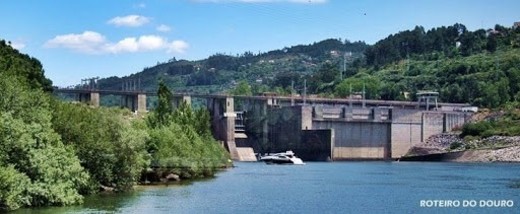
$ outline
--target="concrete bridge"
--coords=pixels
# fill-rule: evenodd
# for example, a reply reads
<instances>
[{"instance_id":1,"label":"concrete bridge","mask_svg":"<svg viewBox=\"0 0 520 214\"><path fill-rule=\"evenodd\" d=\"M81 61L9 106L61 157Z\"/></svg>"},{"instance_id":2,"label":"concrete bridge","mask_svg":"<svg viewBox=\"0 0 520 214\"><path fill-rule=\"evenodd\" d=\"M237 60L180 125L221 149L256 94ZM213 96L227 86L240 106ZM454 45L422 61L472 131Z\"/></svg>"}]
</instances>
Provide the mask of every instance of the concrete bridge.
<instances>
[{"instance_id":1,"label":"concrete bridge","mask_svg":"<svg viewBox=\"0 0 520 214\"><path fill-rule=\"evenodd\" d=\"M173 104L176 106L183 102L191 104L192 99L206 99L206 108L210 111L212 128L215 138L223 143L235 160L254 160L253 151L259 153L278 152L288 150L292 150L303 159L320 161L331 160L385 160L400 158L414 145L422 142L432 135L450 131L454 128L462 126L472 113L462 111L469 104L437 103L434 107L424 102L385 101L381 100L339 99L275 96L235 96L216 94L212 95L202 94L173 94ZM120 91L77 89L56 89L54 93L72 94L77 100L95 106L100 106L100 95L118 95L122 97L121 106L140 112L146 112L146 97L156 96L156 93L139 91Z\"/></svg>"}]
</instances>

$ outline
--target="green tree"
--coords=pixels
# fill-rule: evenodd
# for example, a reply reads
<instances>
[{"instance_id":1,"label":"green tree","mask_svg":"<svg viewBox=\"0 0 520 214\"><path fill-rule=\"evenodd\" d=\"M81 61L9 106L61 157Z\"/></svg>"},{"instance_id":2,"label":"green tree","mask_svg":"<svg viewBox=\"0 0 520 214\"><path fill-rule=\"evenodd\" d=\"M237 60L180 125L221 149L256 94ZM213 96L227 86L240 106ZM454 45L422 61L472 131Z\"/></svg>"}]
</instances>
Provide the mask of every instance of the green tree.
<instances>
[{"instance_id":1,"label":"green tree","mask_svg":"<svg viewBox=\"0 0 520 214\"><path fill-rule=\"evenodd\" d=\"M239 82L235 88L235 89L231 91L231 94L236 95L240 95L249 96L253 95L251 86L249 85L247 81L243 80L241 81L239 81Z\"/></svg>"},{"instance_id":2,"label":"green tree","mask_svg":"<svg viewBox=\"0 0 520 214\"><path fill-rule=\"evenodd\" d=\"M15 169L16 168L12 165L7 166L0 166L0 211L19 209L21 206L30 205L31 197L27 193L27 187L31 185L31 181L29 177Z\"/></svg>"},{"instance_id":3,"label":"green tree","mask_svg":"<svg viewBox=\"0 0 520 214\"><path fill-rule=\"evenodd\" d=\"M90 187L90 191L97 191L100 185L113 187L121 191L129 190L139 179L142 170L146 168L149 162L145 146L148 139L147 127L140 120L128 119L134 116L127 110L114 109L110 108L92 108L85 105L56 102L54 105L53 126L56 131L60 134L64 142L72 147L84 166L91 176Z\"/></svg>"},{"instance_id":4,"label":"green tree","mask_svg":"<svg viewBox=\"0 0 520 214\"><path fill-rule=\"evenodd\" d=\"M211 134L209 113L204 109L192 110L191 106L183 102L172 112L169 106L164 107L160 112L158 108L148 117L149 138L147 141L147 150L151 157L151 166L157 169L169 171L179 174L184 178L189 178L214 175L216 168L226 166L229 155L216 141ZM170 96L169 90L165 85L160 88L159 96ZM161 115L166 120L160 121L155 119ZM164 106L172 102L163 102Z\"/></svg>"},{"instance_id":5,"label":"green tree","mask_svg":"<svg viewBox=\"0 0 520 214\"><path fill-rule=\"evenodd\" d=\"M159 80L157 95L157 106L155 111L149 113L146 119L149 127L154 128L160 126L167 125L171 122L174 109L172 101L172 94L166 85L163 80Z\"/></svg>"},{"instance_id":6,"label":"green tree","mask_svg":"<svg viewBox=\"0 0 520 214\"><path fill-rule=\"evenodd\" d=\"M38 89L32 89L25 87L23 82L11 76L4 76L0 81L0 131L0 168L7 171L0 173L0 183L4 184L5 189L0 190L0 209L15 209L22 206L67 205L82 202L80 191L86 189L89 177L75 155L71 147L64 145L59 136L51 127L51 113L49 109L49 96ZM11 175L20 180L15 182L6 176Z\"/></svg>"},{"instance_id":7,"label":"green tree","mask_svg":"<svg viewBox=\"0 0 520 214\"><path fill-rule=\"evenodd\" d=\"M339 71L336 65L333 64L329 62L323 64L317 72L312 76L308 82L308 88L311 93L330 93L333 91L336 81L339 80Z\"/></svg>"},{"instance_id":8,"label":"green tree","mask_svg":"<svg viewBox=\"0 0 520 214\"><path fill-rule=\"evenodd\" d=\"M3 76L9 76L17 78L25 85L33 89L41 89L45 91L52 91L52 82L44 76L44 71L40 61L25 54L22 54L17 50L13 48L7 43L3 40L0 39L0 74Z\"/></svg>"},{"instance_id":9,"label":"green tree","mask_svg":"<svg viewBox=\"0 0 520 214\"><path fill-rule=\"evenodd\" d=\"M378 99L380 96L380 87L381 83L377 78L365 73L360 73L350 78L343 80L340 84L335 87L335 92L336 96L341 97L346 97L350 95L351 88L353 93L361 93L365 90L365 99Z\"/></svg>"},{"instance_id":10,"label":"green tree","mask_svg":"<svg viewBox=\"0 0 520 214\"><path fill-rule=\"evenodd\" d=\"M486 50L492 53L496 51L497 47L497 42L495 37L496 36L492 34L487 37L487 39Z\"/></svg>"}]
</instances>

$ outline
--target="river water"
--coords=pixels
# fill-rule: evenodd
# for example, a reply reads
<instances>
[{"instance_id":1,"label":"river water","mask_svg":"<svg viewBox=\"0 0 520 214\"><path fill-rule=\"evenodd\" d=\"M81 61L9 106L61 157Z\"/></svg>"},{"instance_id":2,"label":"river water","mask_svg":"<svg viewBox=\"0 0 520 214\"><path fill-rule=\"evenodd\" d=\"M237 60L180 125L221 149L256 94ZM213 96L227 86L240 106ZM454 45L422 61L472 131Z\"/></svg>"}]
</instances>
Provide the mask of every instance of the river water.
<instances>
[{"instance_id":1,"label":"river water","mask_svg":"<svg viewBox=\"0 0 520 214\"><path fill-rule=\"evenodd\" d=\"M417 162L340 162L326 163L310 162L303 166L291 165L266 165L262 163L236 163L236 167L219 173L215 178L197 181L188 184L164 186L140 187L131 193L123 194L108 194L87 197L84 204L79 206L26 209L19 210L20 213L194 213L432 213L520 213L520 164L421 163Z\"/></svg>"}]
</instances>

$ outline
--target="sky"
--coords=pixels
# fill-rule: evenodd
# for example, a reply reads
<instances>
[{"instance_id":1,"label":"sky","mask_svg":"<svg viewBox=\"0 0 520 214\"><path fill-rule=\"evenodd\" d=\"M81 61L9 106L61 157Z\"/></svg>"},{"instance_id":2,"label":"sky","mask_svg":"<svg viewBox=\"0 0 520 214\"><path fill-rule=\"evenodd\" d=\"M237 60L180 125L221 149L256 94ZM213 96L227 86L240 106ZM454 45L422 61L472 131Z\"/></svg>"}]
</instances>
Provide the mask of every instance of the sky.
<instances>
[{"instance_id":1,"label":"sky","mask_svg":"<svg viewBox=\"0 0 520 214\"><path fill-rule=\"evenodd\" d=\"M419 24L426 29L462 23L470 30L493 28L495 24L511 27L514 22L520 21L520 1L516 0L314 0L155 0L151 1L121 0L2 0L0 6L0 39L10 41L13 47L40 60L44 66L45 74L55 85L64 87L81 83L81 78L120 76L126 76L170 59L200 60L217 53L235 55L250 51L254 53L265 52L301 44L309 44L330 38L353 41L366 41L369 45L397 32L412 29Z\"/></svg>"}]
</instances>

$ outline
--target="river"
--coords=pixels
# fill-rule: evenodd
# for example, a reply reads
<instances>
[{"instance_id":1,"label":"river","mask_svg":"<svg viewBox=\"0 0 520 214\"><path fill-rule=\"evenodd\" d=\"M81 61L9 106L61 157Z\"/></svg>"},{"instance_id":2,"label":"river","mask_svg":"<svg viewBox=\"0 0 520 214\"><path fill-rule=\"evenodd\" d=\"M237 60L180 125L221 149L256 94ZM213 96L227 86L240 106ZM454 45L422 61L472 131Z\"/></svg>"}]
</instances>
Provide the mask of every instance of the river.
<instances>
[{"instance_id":1,"label":"river","mask_svg":"<svg viewBox=\"0 0 520 214\"><path fill-rule=\"evenodd\" d=\"M387 213L498 213L520 213L520 164L507 164L493 163L485 164L463 163L390 162L334 162L330 163L312 162L302 166L292 165L266 165L262 163L239 163L235 167L218 173L215 178L202 180L180 185L138 187L136 191L125 194L105 194L87 197L84 204L79 206L26 209L19 210L20 213L188 213Z\"/></svg>"}]
</instances>

